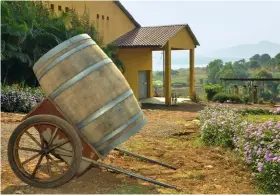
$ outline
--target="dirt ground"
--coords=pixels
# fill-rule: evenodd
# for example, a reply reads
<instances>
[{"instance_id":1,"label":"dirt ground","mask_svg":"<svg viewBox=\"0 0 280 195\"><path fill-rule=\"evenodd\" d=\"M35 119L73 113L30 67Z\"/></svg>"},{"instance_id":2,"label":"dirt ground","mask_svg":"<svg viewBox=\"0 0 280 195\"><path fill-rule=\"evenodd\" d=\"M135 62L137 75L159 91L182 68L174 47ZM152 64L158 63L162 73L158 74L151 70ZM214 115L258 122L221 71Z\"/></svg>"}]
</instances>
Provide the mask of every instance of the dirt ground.
<instances>
[{"instance_id":1,"label":"dirt ground","mask_svg":"<svg viewBox=\"0 0 280 195\"><path fill-rule=\"evenodd\" d=\"M214 194L250 194L257 193L252 183L251 175L244 166L241 160L236 157L231 151L219 148L204 146L199 139L199 131L196 118L199 110L203 109L203 106L195 104L187 104L180 106L168 107L151 106L143 105L143 109L145 116L148 120L148 124L138 133L119 147L128 151L175 166L178 170L172 170L145 162L116 152L111 152L103 162L120 167L144 176L152 178L176 186L179 190L170 189L158 186L120 174L103 169L93 168L80 177L72 179L70 182L56 189L40 189L29 186L18 179L11 170L7 160L7 142L12 131L19 123L21 118L25 115L5 113L1 113L1 144L2 160L1 171L2 183L1 193L7 194L16 193L72 193L88 193L92 194L101 193L124 193L128 194L147 193L192 193L199 194L203 193Z\"/></svg>"}]
</instances>

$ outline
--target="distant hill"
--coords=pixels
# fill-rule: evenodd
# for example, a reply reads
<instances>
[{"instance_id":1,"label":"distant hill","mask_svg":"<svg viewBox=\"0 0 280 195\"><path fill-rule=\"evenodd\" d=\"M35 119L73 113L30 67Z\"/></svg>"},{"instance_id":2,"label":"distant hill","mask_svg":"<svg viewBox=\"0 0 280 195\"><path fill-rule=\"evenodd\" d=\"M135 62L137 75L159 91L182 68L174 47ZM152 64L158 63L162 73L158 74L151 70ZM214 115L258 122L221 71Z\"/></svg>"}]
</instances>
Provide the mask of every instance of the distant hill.
<instances>
[{"instance_id":1,"label":"distant hill","mask_svg":"<svg viewBox=\"0 0 280 195\"><path fill-rule=\"evenodd\" d=\"M262 41L256 44L247 44L239 45L227 48L217 50L204 55L211 58L212 57L216 58L229 59L233 58L234 59L238 58L239 59L243 59L241 58L247 59L251 57L256 54L264 54L266 53L273 57L278 53L280 52L280 44L267 41Z\"/></svg>"}]
</instances>

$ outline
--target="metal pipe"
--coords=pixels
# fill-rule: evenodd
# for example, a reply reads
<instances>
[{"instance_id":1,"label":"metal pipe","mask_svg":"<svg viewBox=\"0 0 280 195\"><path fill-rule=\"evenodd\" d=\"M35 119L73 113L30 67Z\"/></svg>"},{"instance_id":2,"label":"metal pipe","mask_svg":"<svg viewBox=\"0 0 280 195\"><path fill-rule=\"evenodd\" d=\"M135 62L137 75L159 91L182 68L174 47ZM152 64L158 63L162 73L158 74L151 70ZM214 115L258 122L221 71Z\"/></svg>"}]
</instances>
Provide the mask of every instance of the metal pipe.
<instances>
[{"instance_id":1,"label":"metal pipe","mask_svg":"<svg viewBox=\"0 0 280 195\"><path fill-rule=\"evenodd\" d=\"M178 189L174 186L173 186L157 181L153 179L149 178L139 175L136 174L132 172L130 172L120 168L111 166L103 163L101 162L96 161L86 158L83 157L83 160L85 160L94 164L95 165L96 165L107 168L108 169L114 170L114 171L118 172L134 177L151 183L165 187L173 189Z\"/></svg>"},{"instance_id":2,"label":"metal pipe","mask_svg":"<svg viewBox=\"0 0 280 195\"><path fill-rule=\"evenodd\" d=\"M146 161L152 163L160 165L164 167L170 168L171 169L176 170L177 168L170 165L165 164L151 159L135 154L124 150L117 148L115 148L113 149L121 153L122 153L138 158Z\"/></svg>"}]
</instances>

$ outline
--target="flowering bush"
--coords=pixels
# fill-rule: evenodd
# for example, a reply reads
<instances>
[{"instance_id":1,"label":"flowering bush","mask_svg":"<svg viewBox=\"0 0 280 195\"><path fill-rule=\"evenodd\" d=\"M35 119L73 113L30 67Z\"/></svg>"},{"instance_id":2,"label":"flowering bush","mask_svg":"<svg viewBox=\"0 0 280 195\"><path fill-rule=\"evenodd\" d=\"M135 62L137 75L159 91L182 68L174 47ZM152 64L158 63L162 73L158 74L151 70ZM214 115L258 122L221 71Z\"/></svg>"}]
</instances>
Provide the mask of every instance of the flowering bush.
<instances>
[{"instance_id":1,"label":"flowering bush","mask_svg":"<svg viewBox=\"0 0 280 195\"><path fill-rule=\"evenodd\" d=\"M26 113L30 111L31 111L32 108L44 98L44 95L41 89L34 89L29 87L25 87L23 88L18 85L13 85L11 86L1 86L1 110L5 112L22 112Z\"/></svg>"},{"instance_id":2,"label":"flowering bush","mask_svg":"<svg viewBox=\"0 0 280 195\"><path fill-rule=\"evenodd\" d=\"M280 107L276 108L275 110L271 110L270 112L275 115L280 115Z\"/></svg>"},{"instance_id":3,"label":"flowering bush","mask_svg":"<svg viewBox=\"0 0 280 195\"><path fill-rule=\"evenodd\" d=\"M233 141L234 133L233 129L237 130L241 128L242 123L241 114L237 113L235 109L232 109L227 106L217 105L213 106L215 107L208 107L201 111L199 117L201 124L201 133L203 142L207 144L214 145L221 145L227 147L233 148L234 144Z\"/></svg>"},{"instance_id":4,"label":"flowering bush","mask_svg":"<svg viewBox=\"0 0 280 195\"><path fill-rule=\"evenodd\" d=\"M241 131L235 133L235 141L236 148L243 156L246 163L251 166L254 173L255 177L261 181L261 188L268 192L274 193L276 192L280 192L280 121L271 120L260 124L249 124L242 133Z\"/></svg>"},{"instance_id":5,"label":"flowering bush","mask_svg":"<svg viewBox=\"0 0 280 195\"><path fill-rule=\"evenodd\" d=\"M242 116L243 113L239 110L219 105L215 105L207 108L205 110L201 111L199 116L201 124L201 134L203 142L207 144L224 146L234 148L243 158L245 163L252 168L253 174L259 182L260 188L269 193L280 193L280 122L273 119L262 123L255 124L246 120ZM276 109L270 113L274 114L279 114L280 109Z\"/></svg>"}]
</instances>

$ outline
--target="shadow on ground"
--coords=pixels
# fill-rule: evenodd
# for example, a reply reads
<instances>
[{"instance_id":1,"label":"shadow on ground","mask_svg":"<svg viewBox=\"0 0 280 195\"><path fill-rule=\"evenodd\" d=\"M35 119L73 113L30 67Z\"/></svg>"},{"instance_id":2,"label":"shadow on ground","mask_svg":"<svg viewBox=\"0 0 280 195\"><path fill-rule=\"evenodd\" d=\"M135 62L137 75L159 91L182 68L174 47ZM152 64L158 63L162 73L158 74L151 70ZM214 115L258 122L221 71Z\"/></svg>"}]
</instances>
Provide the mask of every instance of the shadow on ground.
<instances>
[{"instance_id":1,"label":"shadow on ground","mask_svg":"<svg viewBox=\"0 0 280 195\"><path fill-rule=\"evenodd\" d=\"M176 111L189 112L198 112L204 109L206 105L205 104L201 104L190 102L192 103L183 103L175 105L167 106L168 105L154 104L146 103L142 103L142 109L160 110Z\"/></svg>"},{"instance_id":2,"label":"shadow on ground","mask_svg":"<svg viewBox=\"0 0 280 195\"><path fill-rule=\"evenodd\" d=\"M122 174L118 174L96 168L91 169L79 178L74 178L70 181L62 186L52 189L46 189L36 188L28 185L20 181L12 172L9 168L5 168L7 169L2 173L2 182L13 177L18 182L13 182L13 185L2 185L1 194L55 194L59 193L60 194L116 194L140 194L158 193L155 186L150 184L148 185L143 185L136 182L136 180L128 178Z\"/></svg>"}]
</instances>

